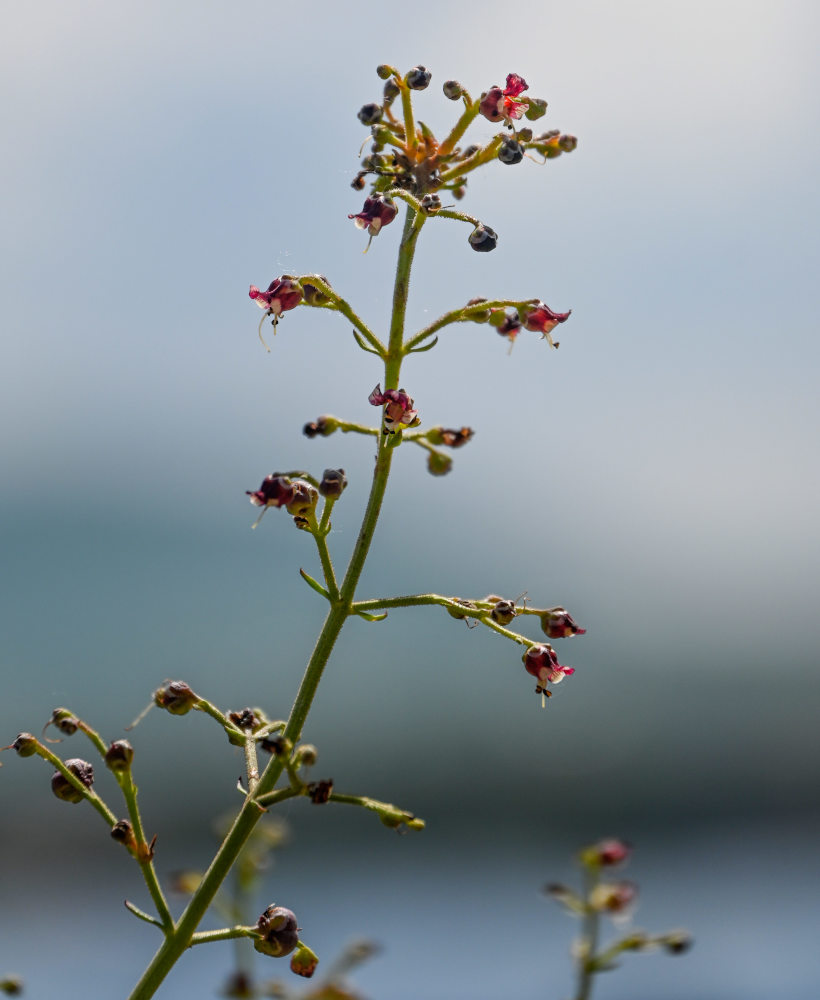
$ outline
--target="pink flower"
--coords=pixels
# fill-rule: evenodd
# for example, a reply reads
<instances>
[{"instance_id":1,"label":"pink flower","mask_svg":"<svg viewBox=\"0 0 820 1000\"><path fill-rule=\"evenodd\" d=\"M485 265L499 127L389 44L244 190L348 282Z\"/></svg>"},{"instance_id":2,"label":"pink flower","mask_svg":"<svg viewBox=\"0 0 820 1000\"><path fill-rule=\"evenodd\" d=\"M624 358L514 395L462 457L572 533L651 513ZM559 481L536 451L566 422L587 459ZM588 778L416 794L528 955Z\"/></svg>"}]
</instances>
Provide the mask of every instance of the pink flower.
<instances>
[{"instance_id":1,"label":"pink flower","mask_svg":"<svg viewBox=\"0 0 820 1000\"><path fill-rule=\"evenodd\" d=\"M553 311L541 301L538 301L530 312L524 316L524 324L528 330L541 332L542 336L547 339L552 346L558 347L558 343L552 341L551 332L558 324L566 321L571 314L571 309L565 313L558 313Z\"/></svg>"},{"instance_id":2,"label":"pink flower","mask_svg":"<svg viewBox=\"0 0 820 1000\"><path fill-rule=\"evenodd\" d=\"M250 286L249 297L256 302L259 307L276 317L280 316L282 312L290 310L296 307L303 297L302 289L294 278L288 275L282 275L272 281L267 290L263 292L254 285Z\"/></svg>"},{"instance_id":3,"label":"pink flower","mask_svg":"<svg viewBox=\"0 0 820 1000\"><path fill-rule=\"evenodd\" d=\"M367 399L371 405L384 407L383 415L384 433L393 433L405 427L414 426L420 423L418 412L414 407L414 400L402 389L393 389L382 391L378 383Z\"/></svg>"},{"instance_id":4,"label":"pink flower","mask_svg":"<svg viewBox=\"0 0 820 1000\"><path fill-rule=\"evenodd\" d=\"M522 658L527 672L536 677L538 681L536 692L549 697L551 693L546 689L549 682L556 684L575 672L574 668L562 666L558 662L557 655L550 644L537 644L530 647Z\"/></svg>"},{"instance_id":5,"label":"pink flower","mask_svg":"<svg viewBox=\"0 0 820 1000\"><path fill-rule=\"evenodd\" d=\"M482 98L479 108L480 113L491 122L514 119L520 119L526 110L527 101L518 99L520 94L529 88L522 76L515 74L508 74L506 82L506 86L503 90L495 84Z\"/></svg>"},{"instance_id":6,"label":"pink flower","mask_svg":"<svg viewBox=\"0 0 820 1000\"><path fill-rule=\"evenodd\" d=\"M591 863L597 866L613 866L623 863L632 854L632 848L628 843L614 838L610 838L599 841L582 851L582 860L586 863Z\"/></svg>"},{"instance_id":7,"label":"pink flower","mask_svg":"<svg viewBox=\"0 0 820 1000\"><path fill-rule=\"evenodd\" d=\"M361 212L355 215L349 214L348 219L353 219L357 228L366 229L371 237L378 235L382 227L393 221L398 211L394 203L383 195L378 195L371 197L367 197Z\"/></svg>"},{"instance_id":8,"label":"pink flower","mask_svg":"<svg viewBox=\"0 0 820 1000\"><path fill-rule=\"evenodd\" d=\"M562 606L545 610L540 620L542 629L547 636L552 639L563 638L585 634L586 630L578 626L570 614Z\"/></svg>"}]
</instances>

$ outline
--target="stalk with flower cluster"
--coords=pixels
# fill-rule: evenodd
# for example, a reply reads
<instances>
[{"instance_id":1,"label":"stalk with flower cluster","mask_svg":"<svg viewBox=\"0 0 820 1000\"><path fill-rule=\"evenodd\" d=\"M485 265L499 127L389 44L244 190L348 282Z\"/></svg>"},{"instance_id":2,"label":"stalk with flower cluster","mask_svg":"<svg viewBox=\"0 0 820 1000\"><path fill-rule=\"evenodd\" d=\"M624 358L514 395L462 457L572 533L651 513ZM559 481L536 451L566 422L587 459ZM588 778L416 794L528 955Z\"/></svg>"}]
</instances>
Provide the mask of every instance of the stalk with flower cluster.
<instances>
[{"instance_id":1,"label":"stalk with flower cluster","mask_svg":"<svg viewBox=\"0 0 820 1000\"><path fill-rule=\"evenodd\" d=\"M313 538L321 571L319 580L302 571L306 583L327 601L327 613L287 719L269 721L258 708L224 713L177 680L155 691L154 704L178 716L194 710L206 713L222 727L232 744L243 747L246 763L244 801L218 850L179 918L172 917L153 869L154 842L146 843L130 777L131 756L117 773L131 813L119 836L141 865L158 915L131 910L162 931L163 940L129 1000L152 998L182 953L193 944L248 936L260 952L276 956L292 953L291 968L300 975L311 975L317 960L301 940L293 912L271 904L254 925L202 932L197 929L263 813L283 800L304 795L316 804L336 802L360 806L376 813L387 826L420 829L424 823L403 809L362 796L334 792L332 782L307 782L302 771L316 754L300 742L306 719L338 636L350 616L377 622L393 608L426 605L442 607L449 615L491 629L522 648L525 670L535 678L543 704L554 686L575 671L561 664L551 643L532 639L510 627L514 620L535 616L546 639L559 640L584 633L563 607L538 608L497 596L462 598L432 593L370 599L358 598L357 587L374 536L393 462L401 444L413 444L425 450L431 474L449 473L453 461L442 448L457 449L473 438L472 428L426 427L412 397L401 385L402 362L410 354L433 349L439 332L451 324L467 322L490 325L512 345L522 330L539 331L550 347L558 347L551 334L571 313L554 311L539 299L478 298L454 308L423 329L407 334L405 323L412 264L423 227L443 219L469 224L468 247L477 252L490 252L498 246L498 233L475 217L442 205L442 193L461 201L471 172L495 159L508 166L539 156L545 161L575 149L576 139L554 130L537 135L520 121L537 121L546 111L546 101L526 96L527 84L517 73L508 75L505 88L495 85L475 99L455 80L443 84L445 97L461 103L461 113L447 136L440 141L414 114L413 95L429 86L431 74L420 65L405 74L386 64L376 70L385 83L383 101L363 106L358 117L371 131L372 144L352 185L357 191L371 185L361 210L348 217L373 240L397 218L400 202L404 204L389 328L383 340L321 274L279 275L264 290L252 285L249 296L263 311L258 334L269 320L275 330L285 315L301 306L338 312L351 324L358 347L381 358L384 376L366 398L381 412L376 426L366 426L325 415L304 426L307 437L344 432L375 439L376 459L369 496L354 549L344 573L337 573L328 542L332 511L348 483L343 469L328 469L320 480L302 471L271 472L248 496L263 514L269 508L285 508L297 527ZM117 817L91 789L90 771L64 764L29 734L21 734L26 756L36 753L55 764L71 801L88 800L111 826ZM485 145L460 145L469 125L479 116L502 127ZM104 757L111 752L98 736L91 741ZM272 755L264 768L259 765L258 751Z\"/></svg>"}]
</instances>

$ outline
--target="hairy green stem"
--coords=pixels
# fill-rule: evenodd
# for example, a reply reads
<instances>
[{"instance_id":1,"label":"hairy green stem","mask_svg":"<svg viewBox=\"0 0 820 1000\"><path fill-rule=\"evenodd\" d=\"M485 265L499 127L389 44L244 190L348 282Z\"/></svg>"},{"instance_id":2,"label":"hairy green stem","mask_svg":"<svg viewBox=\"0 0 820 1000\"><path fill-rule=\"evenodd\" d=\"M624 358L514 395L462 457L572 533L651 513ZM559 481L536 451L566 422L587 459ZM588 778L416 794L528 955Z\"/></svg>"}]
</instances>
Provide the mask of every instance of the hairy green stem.
<instances>
[{"instance_id":1,"label":"hairy green stem","mask_svg":"<svg viewBox=\"0 0 820 1000\"><path fill-rule=\"evenodd\" d=\"M595 969L594 962L595 954L598 944L599 922L599 915L590 904L590 895L598 881L598 873L585 867L584 874L584 898L585 910L582 924L581 939L581 953L578 959L578 985L575 1000L589 1000Z\"/></svg>"},{"instance_id":2,"label":"hairy green stem","mask_svg":"<svg viewBox=\"0 0 820 1000\"><path fill-rule=\"evenodd\" d=\"M183 913L143 974L128 1000L147 1000L154 995L182 954L191 944L197 928L264 810L264 803L273 799L276 786L284 767L283 760L273 757L261 775L254 796L248 795L231 828ZM385 493L395 449L381 436L369 499L355 547L337 598L332 603L308 663L285 728L284 737L294 744L298 741L324 670L343 625L352 612L356 588L372 542ZM389 344L385 364L385 388L397 388L403 355L404 328L410 273L417 239L425 217L408 205L398 256Z\"/></svg>"}]
</instances>

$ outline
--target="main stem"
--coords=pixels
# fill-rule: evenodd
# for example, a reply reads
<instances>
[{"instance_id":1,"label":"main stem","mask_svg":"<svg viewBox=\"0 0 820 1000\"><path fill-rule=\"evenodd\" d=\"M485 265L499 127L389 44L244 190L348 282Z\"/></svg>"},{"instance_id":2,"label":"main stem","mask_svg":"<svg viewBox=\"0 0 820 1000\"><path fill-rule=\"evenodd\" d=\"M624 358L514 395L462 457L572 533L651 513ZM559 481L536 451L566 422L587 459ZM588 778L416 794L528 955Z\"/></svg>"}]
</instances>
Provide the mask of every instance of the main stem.
<instances>
[{"instance_id":1,"label":"main stem","mask_svg":"<svg viewBox=\"0 0 820 1000\"><path fill-rule=\"evenodd\" d=\"M186 908L160 947L131 994L128 1000L147 1000L153 996L182 954L190 945L193 935L220 887L230 871L254 827L265 811L255 800L274 790L283 770L283 763L273 756L260 778L254 797L247 797L230 830ZM380 440L372 485L361 527L337 600L333 601L317 640L292 707L284 734L293 743L298 741L324 670L339 634L351 610L357 585L373 539L388 481L394 450L383 434ZM385 388L397 388L403 356L403 337L410 274L417 238L425 217L417 218L415 211L408 205L397 263L388 353L385 362Z\"/></svg>"}]
</instances>

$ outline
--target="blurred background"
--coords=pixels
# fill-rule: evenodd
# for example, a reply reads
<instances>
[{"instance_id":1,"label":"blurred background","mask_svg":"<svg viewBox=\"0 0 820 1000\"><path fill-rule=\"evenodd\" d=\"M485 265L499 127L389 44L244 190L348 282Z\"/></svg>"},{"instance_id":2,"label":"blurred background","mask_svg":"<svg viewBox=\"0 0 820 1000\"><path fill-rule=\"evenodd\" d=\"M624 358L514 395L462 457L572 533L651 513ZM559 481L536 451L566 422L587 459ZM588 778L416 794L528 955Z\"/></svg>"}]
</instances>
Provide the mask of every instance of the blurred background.
<instances>
[{"instance_id":1,"label":"blurred background","mask_svg":"<svg viewBox=\"0 0 820 1000\"><path fill-rule=\"evenodd\" d=\"M357 936L379 940L383 950L355 979L371 1000L567 997L573 923L540 893L544 882L573 879L572 852L604 834L629 838L637 849L629 874L643 889L635 924L655 932L685 926L697 939L687 957L631 956L595 990L600 1000L815 1000L820 979L816 945L820 823L817 642L809 626L818 596L817 339L818 7L808 2L566 2L530 8L490 3L336 4L98 2L7 4L2 19L2 421L2 744L40 728L56 705L67 705L113 740L166 678L180 678L227 710L260 703L275 718L287 713L324 610L297 570L318 571L310 539L274 510L254 532L245 493L273 469L345 467L351 485L334 512L333 553L343 563L356 537L374 454L366 438L304 439L300 427L322 413L371 422L367 396L380 376L377 359L359 352L343 319L307 309L287 314L267 355L255 336L259 314L246 291L282 273L323 272L379 333L386 326L400 224L386 229L370 247L348 219L364 199L349 187L366 133L355 112L382 94L375 65L428 66L434 82L417 100L417 116L444 132L457 109L439 90L452 77L476 94L517 71L550 106L540 126L577 134L578 150L546 164L494 165L471 177L463 207L500 233L494 254L471 253L465 225L427 225L415 265L408 324L416 328L475 295L542 298L557 311L573 308L557 353L526 332L512 351L489 327L464 324L444 331L437 349L408 360L403 378L426 424L476 428L446 479L429 477L420 449L401 449L361 595L430 591L477 598L491 592L569 608L589 634L555 644L576 671L543 711L513 645L434 609L394 612L380 625L352 621L340 640L304 735L321 751L315 777L334 777L337 789L388 799L427 819L426 832L398 837L366 813L296 801L282 810L293 831L259 902L289 905L324 961ZM122 898L149 905L137 872L90 809L63 805L48 792L49 768L7 752L0 773L0 973L21 973L32 997L125 997L157 945L153 931L124 911ZM241 756L207 718L152 712L132 735L144 814L162 875L208 861L213 816L236 806ZM229 944L186 955L160 992L166 999L215 996L231 965ZM486 141L496 128L480 119L471 136ZM59 749L88 755L79 735Z\"/></svg>"}]
</instances>

